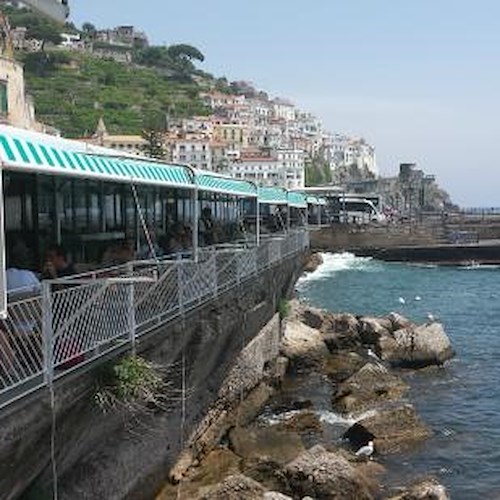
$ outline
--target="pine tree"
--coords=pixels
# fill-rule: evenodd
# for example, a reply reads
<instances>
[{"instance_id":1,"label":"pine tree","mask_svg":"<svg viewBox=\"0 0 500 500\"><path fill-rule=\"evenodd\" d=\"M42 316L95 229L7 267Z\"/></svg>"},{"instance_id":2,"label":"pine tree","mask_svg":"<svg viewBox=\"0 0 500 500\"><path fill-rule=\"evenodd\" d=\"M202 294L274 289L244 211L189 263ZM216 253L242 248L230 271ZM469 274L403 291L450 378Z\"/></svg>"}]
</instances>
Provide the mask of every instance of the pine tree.
<instances>
[{"instance_id":1,"label":"pine tree","mask_svg":"<svg viewBox=\"0 0 500 500\"><path fill-rule=\"evenodd\" d=\"M142 137L145 141L145 144L141 146L142 152L147 156L151 158L160 159L166 159L165 143L163 133L157 130L153 129L145 129L142 133Z\"/></svg>"}]
</instances>

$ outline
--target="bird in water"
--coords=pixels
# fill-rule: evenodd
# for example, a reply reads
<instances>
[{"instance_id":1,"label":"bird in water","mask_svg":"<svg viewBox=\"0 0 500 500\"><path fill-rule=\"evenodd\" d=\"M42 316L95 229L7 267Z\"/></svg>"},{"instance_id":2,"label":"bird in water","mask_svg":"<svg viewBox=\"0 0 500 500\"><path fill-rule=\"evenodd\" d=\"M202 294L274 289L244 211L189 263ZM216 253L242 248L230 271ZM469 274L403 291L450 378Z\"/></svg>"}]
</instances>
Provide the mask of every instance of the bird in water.
<instances>
[{"instance_id":1,"label":"bird in water","mask_svg":"<svg viewBox=\"0 0 500 500\"><path fill-rule=\"evenodd\" d=\"M399 303L404 305L406 302L406 301L403 297L399 297Z\"/></svg>"},{"instance_id":2,"label":"bird in water","mask_svg":"<svg viewBox=\"0 0 500 500\"><path fill-rule=\"evenodd\" d=\"M415 295L415 301L421 301L421 297L417 295L416 297Z\"/></svg>"},{"instance_id":3,"label":"bird in water","mask_svg":"<svg viewBox=\"0 0 500 500\"><path fill-rule=\"evenodd\" d=\"M370 457L374 452L374 441L370 441L366 444L368 445L363 446L356 451L355 455L357 456Z\"/></svg>"}]
</instances>

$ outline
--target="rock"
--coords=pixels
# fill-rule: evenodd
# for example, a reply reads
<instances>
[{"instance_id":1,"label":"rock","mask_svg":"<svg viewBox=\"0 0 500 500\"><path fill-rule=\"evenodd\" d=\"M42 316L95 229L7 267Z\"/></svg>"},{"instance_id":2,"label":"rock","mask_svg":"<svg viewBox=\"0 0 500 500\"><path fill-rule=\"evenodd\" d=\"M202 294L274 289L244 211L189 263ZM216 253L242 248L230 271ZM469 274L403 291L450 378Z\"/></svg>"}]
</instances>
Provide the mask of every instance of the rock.
<instances>
[{"instance_id":1,"label":"rock","mask_svg":"<svg viewBox=\"0 0 500 500\"><path fill-rule=\"evenodd\" d=\"M293 498L278 492L271 491L269 492L264 493L263 500L293 500Z\"/></svg>"},{"instance_id":2,"label":"rock","mask_svg":"<svg viewBox=\"0 0 500 500\"><path fill-rule=\"evenodd\" d=\"M322 368L322 372L326 374L333 382L338 383L345 381L355 373L363 366L366 364L366 359L355 352L347 351L340 351L332 355L328 358L325 364Z\"/></svg>"},{"instance_id":3,"label":"rock","mask_svg":"<svg viewBox=\"0 0 500 500\"><path fill-rule=\"evenodd\" d=\"M378 350L382 359L388 361L393 367L414 368L421 368L434 365L441 365L446 361L452 358L454 354L450 341L441 324L437 323L433 323L411 328L405 328L395 331L391 336L384 338L384 340L379 346Z\"/></svg>"},{"instance_id":4,"label":"rock","mask_svg":"<svg viewBox=\"0 0 500 500\"><path fill-rule=\"evenodd\" d=\"M254 388L244 399L234 411L235 420L238 425L243 426L248 424L255 419L260 412L262 408L273 394L276 391L266 383L262 382Z\"/></svg>"},{"instance_id":5,"label":"rock","mask_svg":"<svg viewBox=\"0 0 500 500\"><path fill-rule=\"evenodd\" d=\"M323 499L362 500L372 498L363 479L349 462L339 454L326 451L322 446L317 445L303 453L292 462L286 465L285 471L291 490L297 495Z\"/></svg>"},{"instance_id":6,"label":"rock","mask_svg":"<svg viewBox=\"0 0 500 500\"><path fill-rule=\"evenodd\" d=\"M326 344L330 352L334 353L341 350L350 349L361 347L361 339L358 328L359 328L359 323L357 318L351 314L329 314L326 317L322 330Z\"/></svg>"},{"instance_id":7,"label":"rock","mask_svg":"<svg viewBox=\"0 0 500 500\"><path fill-rule=\"evenodd\" d=\"M312 328L320 330L322 329L326 319L325 314L322 310L316 308L310 307L303 307L299 312L299 318L301 322Z\"/></svg>"},{"instance_id":8,"label":"rock","mask_svg":"<svg viewBox=\"0 0 500 500\"><path fill-rule=\"evenodd\" d=\"M331 315L330 320L330 327L333 332L338 333L352 335L357 336L358 334L359 321L353 314L344 313L340 314Z\"/></svg>"},{"instance_id":9,"label":"rock","mask_svg":"<svg viewBox=\"0 0 500 500\"><path fill-rule=\"evenodd\" d=\"M399 377L390 373L384 366L374 363L366 363L360 370L339 385L333 397L332 401L336 408L342 412L346 413L350 413L362 410L372 406L380 401L393 400L399 399L408 389L407 384Z\"/></svg>"},{"instance_id":10,"label":"rock","mask_svg":"<svg viewBox=\"0 0 500 500\"><path fill-rule=\"evenodd\" d=\"M383 454L396 453L415 445L431 436L431 432L418 416L413 406L408 404L404 404L378 411L360 420L348 429L344 436L352 443L354 450L366 444L370 440L374 440L375 452Z\"/></svg>"},{"instance_id":11,"label":"rock","mask_svg":"<svg viewBox=\"0 0 500 500\"><path fill-rule=\"evenodd\" d=\"M192 465L195 459L193 451L189 449L185 449L181 453L176 462L170 471L168 475L169 479L172 484L176 484L181 481L184 476Z\"/></svg>"},{"instance_id":12,"label":"rock","mask_svg":"<svg viewBox=\"0 0 500 500\"><path fill-rule=\"evenodd\" d=\"M323 264L323 258L321 254L319 253L311 253L306 259L306 261L304 267L304 272L314 272L319 266Z\"/></svg>"},{"instance_id":13,"label":"rock","mask_svg":"<svg viewBox=\"0 0 500 500\"><path fill-rule=\"evenodd\" d=\"M207 492L203 494L199 499L203 500L262 500L265 492L264 488L257 482L243 475L239 474L235 475L229 476L221 483L213 487Z\"/></svg>"},{"instance_id":14,"label":"rock","mask_svg":"<svg viewBox=\"0 0 500 500\"><path fill-rule=\"evenodd\" d=\"M393 332L405 328L410 328L416 326L416 325L406 318L398 313L392 312L387 317L391 325L390 330Z\"/></svg>"},{"instance_id":15,"label":"rock","mask_svg":"<svg viewBox=\"0 0 500 500\"><path fill-rule=\"evenodd\" d=\"M412 486L406 491L399 495L390 498L390 500L450 500L450 497L447 492L446 488L433 478L429 478Z\"/></svg>"},{"instance_id":16,"label":"rock","mask_svg":"<svg viewBox=\"0 0 500 500\"><path fill-rule=\"evenodd\" d=\"M310 327L296 320L292 320L285 323L284 333L281 346L282 352L295 366L316 366L323 363L329 354L328 349L319 330Z\"/></svg>"},{"instance_id":17,"label":"rock","mask_svg":"<svg viewBox=\"0 0 500 500\"><path fill-rule=\"evenodd\" d=\"M279 464L284 464L292 460L305 450L302 440L297 433L281 431L272 427L266 428L253 427L251 428L244 428L238 427L232 429L229 434L230 443L231 447L236 454L248 460L256 459L259 460L270 460Z\"/></svg>"},{"instance_id":18,"label":"rock","mask_svg":"<svg viewBox=\"0 0 500 500\"><path fill-rule=\"evenodd\" d=\"M392 322L387 318L382 318L364 317L359 320L359 331L362 343L372 345L377 343L382 336L387 336L392 330Z\"/></svg>"},{"instance_id":19,"label":"rock","mask_svg":"<svg viewBox=\"0 0 500 500\"><path fill-rule=\"evenodd\" d=\"M307 410L295 414L291 417L275 426L281 430L292 431L300 434L307 433L321 433L323 430L321 423L317 415L313 411Z\"/></svg>"}]
</instances>

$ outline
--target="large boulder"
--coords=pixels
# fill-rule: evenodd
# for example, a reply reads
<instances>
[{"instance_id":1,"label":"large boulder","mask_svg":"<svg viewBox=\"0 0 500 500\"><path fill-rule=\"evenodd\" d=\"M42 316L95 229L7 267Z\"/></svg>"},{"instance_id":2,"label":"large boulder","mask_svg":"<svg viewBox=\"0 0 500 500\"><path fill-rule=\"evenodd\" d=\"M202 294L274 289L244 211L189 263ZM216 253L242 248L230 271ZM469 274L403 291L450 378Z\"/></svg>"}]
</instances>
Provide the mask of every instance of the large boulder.
<instances>
[{"instance_id":1,"label":"large boulder","mask_svg":"<svg viewBox=\"0 0 500 500\"><path fill-rule=\"evenodd\" d=\"M401 398L404 393L408 390L407 384L399 377L389 372L383 365L376 363L366 363L360 370L339 385L333 397L332 401L336 409L342 412L347 413L357 412L368 408L381 401L394 400Z\"/></svg>"},{"instance_id":2,"label":"large boulder","mask_svg":"<svg viewBox=\"0 0 500 500\"><path fill-rule=\"evenodd\" d=\"M402 404L371 413L351 426L343 436L350 441L354 449L357 449L373 439L376 452L381 454L396 453L409 448L430 437L432 433L425 425L417 414L413 406L409 404Z\"/></svg>"},{"instance_id":3,"label":"large boulder","mask_svg":"<svg viewBox=\"0 0 500 500\"><path fill-rule=\"evenodd\" d=\"M292 462L286 465L285 471L291 490L298 496L309 496L320 499L355 500L371 499L372 497L362 477L350 463L340 454L329 452L321 446L317 445L303 453Z\"/></svg>"},{"instance_id":4,"label":"large boulder","mask_svg":"<svg viewBox=\"0 0 500 500\"><path fill-rule=\"evenodd\" d=\"M286 431L290 431L302 434L308 434L321 433L323 429L319 418L315 412L310 410L303 410L305 411L300 411L294 414L289 418L272 427L274 427Z\"/></svg>"},{"instance_id":5,"label":"large boulder","mask_svg":"<svg viewBox=\"0 0 500 500\"><path fill-rule=\"evenodd\" d=\"M265 490L259 483L241 474L237 474L229 476L221 483L211 488L200 497L200 500L262 500Z\"/></svg>"},{"instance_id":6,"label":"large boulder","mask_svg":"<svg viewBox=\"0 0 500 500\"><path fill-rule=\"evenodd\" d=\"M389 362L393 367L412 368L421 368L433 365L441 365L446 361L452 358L454 354L450 341L441 324L437 323L432 323L414 327L410 327L399 329L390 334L381 337L376 350L382 359Z\"/></svg>"},{"instance_id":7,"label":"large boulder","mask_svg":"<svg viewBox=\"0 0 500 500\"><path fill-rule=\"evenodd\" d=\"M393 324L389 318L362 317L359 321L359 332L361 340L364 344L376 344L382 336L388 335L392 330Z\"/></svg>"},{"instance_id":8,"label":"large boulder","mask_svg":"<svg viewBox=\"0 0 500 500\"><path fill-rule=\"evenodd\" d=\"M280 464L284 464L294 459L305 450L301 437L297 433L291 432L287 432L271 427L236 427L231 430L229 434L230 446L235 453L247 460L256 460L271 461Z\"/></svg>"},{"instance_id":9,"label":"large boulder","mask_svg":"<svg viewBox=\"0 0 500 500\"><path fill-rule=\"evenodd\" d=\"M313 253L309 255L306 258L304 266L304 271L310 273L315 271L319 266L323 264L324 261L322 255L319 253Z\"/></svg>"},{"instance_id":10,"label":"large boulder","mask_svg":"<svg viewBox=\"0 0 500 500\"><path fill-rule=\"evenodd\" d=\"M434 478L429 478L412 486L409 489L398 495L390 498L390 500L451 500L445 487L442 485Z\"/></svg>"},{"instance_id":11,"label":"large boulder","mask_svg":"<svg viewBox=\"0 0 500 500\"><path fill-rule=\"evenodd\" d=\"M333 382L338 383L345 381L360 369L366 364L366 358L355 352L351 351L339 351L339 352L332 354L328 359L322 369L322 372L328 376Z\"/></svg>"},{"instance_id":12,"label":"large boulder","mask_svg":"<svg viewBox=\"0 0 500 500\"><path fill-rule=\"evenodd\" d=\"M284 333L282 341L281 348L283 355L290 359L293 366L304 366L308 367L323 364L329 353L328 349L319 330L310 327L297 320L293 319L285 323Z\"/></svg>"}]
</instances>

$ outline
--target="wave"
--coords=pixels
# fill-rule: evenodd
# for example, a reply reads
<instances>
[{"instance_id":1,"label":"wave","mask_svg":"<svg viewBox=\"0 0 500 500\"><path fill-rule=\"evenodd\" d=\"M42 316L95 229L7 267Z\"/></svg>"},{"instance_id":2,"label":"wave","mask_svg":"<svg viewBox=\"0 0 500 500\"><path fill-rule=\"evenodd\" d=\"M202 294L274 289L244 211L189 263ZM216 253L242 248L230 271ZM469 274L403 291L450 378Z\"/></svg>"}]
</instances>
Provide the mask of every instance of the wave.
<instances>
[{"instance_id":1,"label":"wave","mask_svg":"<svg viewBox=\"0 0 500 500\"><path fill-rule=\"evenodd\" d=\"M328 279L335 275L336 273L348 271L359 271L374 272L379 268L373 258L369 257L359 257L351 253L345 252L341 253L322 253L321 256L324 262L313 272L300 277L299 284L302 283L311 281Z\"/></svg>"}]
</instances>

